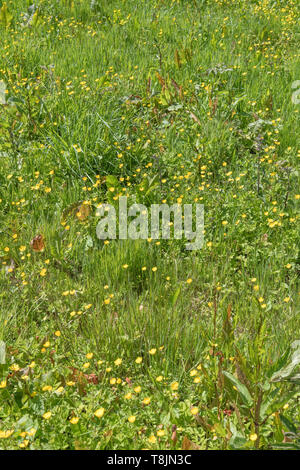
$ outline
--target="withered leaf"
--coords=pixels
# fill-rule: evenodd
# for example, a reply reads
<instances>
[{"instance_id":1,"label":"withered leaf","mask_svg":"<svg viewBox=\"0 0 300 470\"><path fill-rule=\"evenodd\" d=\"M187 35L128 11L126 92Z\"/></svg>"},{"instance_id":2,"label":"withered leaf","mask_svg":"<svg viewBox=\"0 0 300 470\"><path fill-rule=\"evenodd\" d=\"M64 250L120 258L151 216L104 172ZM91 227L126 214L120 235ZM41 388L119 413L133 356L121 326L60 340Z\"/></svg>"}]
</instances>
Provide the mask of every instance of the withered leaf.
<instances>
[{"instance_id":1,"label":"withered leaf","mask_svg":"<svg viewBox=\"0 0 300 470\"><path fill-rule=\"evenodd\" d=\"M196 444L190 440L185 436L183 439L182 446L182 450L201 450L201 448Z\"/></svg>"},{"instance_id":2,"label":"withered leaf","mask_svg":"<svg viewBox=\"0 0 300 470\"><path fill-rule=\"evenodd\" d=\"M81 221L83 221L87 219L90 213L90 206L86 204L81 204L78 208L77 212L76 213L76 217Z\"/></svg>"},{"instance_id":3,"label":"withered leaf","mask_svg":"<svg viewBox=\"0 0 300 470\"><path fill-rule=\"evenodd\" d=\"M43 235L40 234L36 236L31 240L30 245L33 251L37 252L41 252L44 251L45 247L45 240L43 236Z\"/></svg>"}]
</instances>

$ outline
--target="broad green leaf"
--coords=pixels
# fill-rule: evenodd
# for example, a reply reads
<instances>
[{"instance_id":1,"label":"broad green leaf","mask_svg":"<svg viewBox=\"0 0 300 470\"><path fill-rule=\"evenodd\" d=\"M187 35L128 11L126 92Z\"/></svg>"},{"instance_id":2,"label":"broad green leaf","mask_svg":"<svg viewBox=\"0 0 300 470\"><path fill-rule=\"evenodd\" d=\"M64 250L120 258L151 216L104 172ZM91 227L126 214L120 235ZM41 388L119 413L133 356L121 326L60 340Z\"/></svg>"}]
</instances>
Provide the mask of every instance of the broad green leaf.
<instances>
[{"instance_id":1,"label":"broad green leaf","mask_svg":"<svg viewBox=\"0 0 300 470\"><path fill-rule=\"evenodd\" d=\"M300 341L296 341L292 343L291 347L294 351L291 357L290 363L275 373L271 378L271 382L278 382L283 380L287 380L292 374L294 371L296 367L300 365ZM296 379L297 381L297 377L296 375Z\"/></svg>"},{"instance_id":2,"label":"broad green leaf","mask_svg":"<svg viewBox=\"0 0 300 470\"><path fill-rule=\"evenodd\" d=\"M283 424L288 430L289 431L293 433L297 434L297 429L295 425L286 417L284 415L280 414L279 417Z\"/></svg>"},{"instance_id":3,"label":"broad green leaf","mask_svg":"<svg viewBox=\"0 0 300 470\"><path fill-rule=\"evenodd\" d=\"M229 444L230 448L234 449L238 449L243 448L247 441L247 440L243 434L236 429L235 425L231 422L230 425L230 430L232 434L232 436L229 442Z\"/></svg>"},{"instance_id":4,"label":"broad green leaf","mask_svg":"<svg viewBox=\"0 0 300 470\"><path fill-rule=\"evenodd\" d=\"M247 406L252 406L253 404L253 400L248 390L245 385L244 385L234 376L230 373L226 371L222 373L233 383L241 397L245 404L249 405Z\"/></svg>"},{"instance_id":5,"label":"broad green leaf","mask_svg":"<svg viewBox=\"0 0 300 470\"><path fill-rule=\"evenodd\" d=\"M113 175L107 175L106 178L106 184L108 188L113 187L119 187L120 185L120 184L117 177Z\"/></svg>"},{"instance_id":6,"label":"broad green leaf","mask_svg":"<svg viewBox=\"0 0 300 470\"><path fill-rule=\"evenodd\" d=\"M220 436L224 438L226 437L227 433L226 431L220 423L215 423L213 426L214 431Z\"/></svg>"}]
</instances>

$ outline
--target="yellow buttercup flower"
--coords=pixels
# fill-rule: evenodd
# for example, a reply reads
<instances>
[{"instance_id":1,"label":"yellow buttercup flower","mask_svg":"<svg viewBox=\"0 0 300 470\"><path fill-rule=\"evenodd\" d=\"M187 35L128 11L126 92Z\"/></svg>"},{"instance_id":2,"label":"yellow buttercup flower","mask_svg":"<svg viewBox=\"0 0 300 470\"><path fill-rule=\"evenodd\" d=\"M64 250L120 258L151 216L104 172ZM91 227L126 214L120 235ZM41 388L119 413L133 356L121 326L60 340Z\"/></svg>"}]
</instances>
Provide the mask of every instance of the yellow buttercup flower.
<instances>
[{"instance_id":1,"label":"yellow buttercup flower","mask_svg":"<svg viewBox=\"0 0 300 470\"><path fill-rule=\"evenodd\" d=\"M0 388L5 388L7 384L7 381L6 380L2 380L0 383Z\"/></svg>"},{"instance_id":2,"label":"yellow buttercup flower","mask_svg":"<svg viewBox=\"0 0 300 470\"><path fill-rule=\"evenodd\" d=\"M171 387L171 390L174 391L178 390L178 386L179 386L178 382L173 382L170 387Z\"/></svg>"},{"instance_id":3,"label":"yellow buttercup flower","mask_svg":"<svg viewBox=\"0 0 300 470\"><path fill-rule=\"evenodd\" d=\"M45 412L43 415L43 418L46 420L50 419L51 415L52 415L51 411L47 411L49 412Z\"/></svg>"},{"instance_id":4,"label":"yellow buttercup flower","mask_svg":"<svg viewBox=\"0 0 300 470\"><path fill-rule=\"evenodd\" d=\"M73 424L77 424L79 420L79 417L73 417L70 419L70 423Z\"/></svg>"},{"instance_id":5,"label":"yellow buttercup flower","mask_svg":"<svg viewBox=\"0 0 300 470\"><path fill-rule=\"evenodd\" d=\"M94 414L96 417L100 419L104 414L105 409L102 407L98 409L97 409Z\"/></svg>"},{"instance_id":6,"label":"yellow buttercup flower","mask_svg":"<svg viewBox=\"0 0 300 470\"><path fill-rule=\"evenodd\" d=\"M13 429L11 430L1 431L0 429L0 438L8 438L13 434L14 430Z\"/></svg>"}]
</instances>

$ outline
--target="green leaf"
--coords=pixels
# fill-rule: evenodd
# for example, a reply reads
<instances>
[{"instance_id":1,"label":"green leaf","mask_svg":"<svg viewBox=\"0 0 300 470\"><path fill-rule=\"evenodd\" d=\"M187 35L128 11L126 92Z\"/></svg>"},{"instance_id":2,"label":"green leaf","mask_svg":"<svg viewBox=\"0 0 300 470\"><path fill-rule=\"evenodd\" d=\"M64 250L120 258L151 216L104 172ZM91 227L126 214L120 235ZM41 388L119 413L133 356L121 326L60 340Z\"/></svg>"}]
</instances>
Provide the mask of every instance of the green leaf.
<instances>
[{"instance_id":1,"label":"green leaf","mask_svg":"<svg viewBox=\"0 0 300 470\"><path fill-rule=\"evenodd\" d=\"M245 437L242 433L238 431L233 423L230 423L230 430L232 434L232 436L229 442L229 444L230 448L234 449L238 449L243 448L246 443L247 443L247 439Z\"/></svg>"},{"instance_id":2,"label":"green leaf","mask_svg":"<svg viewBox=\"0 0 300 470\"><path fill-rule=\"evenodd\" d=\"M300 364L300 341L294 341L291 346L291 347L294 351L291 357L291 359L289 363L274 374L271 378L271 382L278 382L283 380L287 380L292 374L293 373L295 368ZM295 376L295 377L297 382L297 375Z\"/></svg>"},{"instance_id":3,"label":"green leaf","mask_svg":"<svg viewBox=\"0 0 300 470\"><path fill-rule=\"evenodd\" d=\"M228 372L227 373L226 371L222 373L233 383L241 397L245 404L249 407L253 405L253 400L248 390L245 385L244 385L234 376Z\"/></svg>"},{"instance_id":4,"label":"green leaf","mask_svg":"<svg viewBox=\"0 0 300 470\"><path fill-rule=\"evenodd\" d=\"M227 433L226 431L220 423L215 423L213 426L214 431L220 436L224 438L226 437Z\"/></svg>"},{"instance_id":5,"label":"green leaf","mask_svg":"<svg viewBox=\"0 0 300 470\"><path fill-rule=\"evenodd\" d=\"M106 178L106 184L108 188L113 187L120 187L120 184L117 177L113 175L107 175Z\"/></svg>"},{"instance_id":6,"label":"green leaf","mask_svg":"<svg viewBox=\"0 0 300 470\"><path fill-rule=\"evenodd\" d=\"M38 26L42 23L42 19L40 15L38 8L33 15L32 17L31 24L33 27L37 27Z\"/></svg>"},{"instance_id":7,"label":"green leaf","mask_svg":"<svg viewBox=\"0 0 300 470\"><path fill-rule=\"evenodd\" d=\"M1 9L0 10L0 24L7 28L9 27L12 21L13 17L13 15L8 11L6 2L4 2Z\"/></svg>"},{"instance_id":8,"label":"green leaf","mask_svg":"<svg viewBox=\"0 0 300 470\"><path fill-rule=\"evenodd\" d=\"M279 417L283 424L288 430L289 431L293 433L297 434L297 429L295 425L286 417L284 415L280 414Z\"/></svg>"},{"instance_id":9,"label":"green leaf","mask_svg":"<svg viewBox=\"0 0 300 470\"><path fill-rule=\"evenodd\" d=\"M181 290L181 287L178 287L174 294L173 298L172 299L172 306L175 306L176 303Z\"/></svg>"}]
</instances>

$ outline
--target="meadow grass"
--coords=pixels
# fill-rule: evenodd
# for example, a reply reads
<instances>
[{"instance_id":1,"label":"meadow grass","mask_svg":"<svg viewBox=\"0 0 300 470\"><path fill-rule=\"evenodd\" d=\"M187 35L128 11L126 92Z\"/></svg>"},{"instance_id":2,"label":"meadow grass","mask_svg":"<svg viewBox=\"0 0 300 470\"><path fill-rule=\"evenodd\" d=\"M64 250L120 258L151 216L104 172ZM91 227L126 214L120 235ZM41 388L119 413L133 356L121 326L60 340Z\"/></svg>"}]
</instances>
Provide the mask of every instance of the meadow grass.
<instances>
[{"instance_id":1,"label":"meadow grass","mask_svg":"<svg viewBox=\"0 0 300 470\"><path fill-rule=\"evenodd\" d=\"M241 449L300 448L299 373L299 293L299 99L293 83L300 79L299 44L299 2L290 0L73 0L42 0L35 2L16 0L0 3L0 78L3 90L0 119L0 447L6 449ZM143 203L202 203L205 211L204 247L198 251L186 251L183 240L98 240L96 208L102 201L117 204L120 194Z\"/></svg>"}]
</instances>

